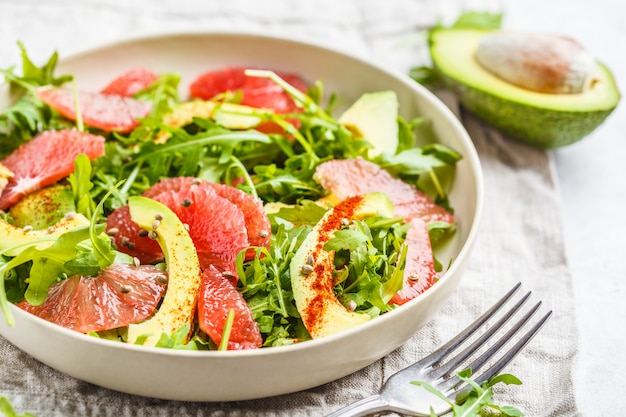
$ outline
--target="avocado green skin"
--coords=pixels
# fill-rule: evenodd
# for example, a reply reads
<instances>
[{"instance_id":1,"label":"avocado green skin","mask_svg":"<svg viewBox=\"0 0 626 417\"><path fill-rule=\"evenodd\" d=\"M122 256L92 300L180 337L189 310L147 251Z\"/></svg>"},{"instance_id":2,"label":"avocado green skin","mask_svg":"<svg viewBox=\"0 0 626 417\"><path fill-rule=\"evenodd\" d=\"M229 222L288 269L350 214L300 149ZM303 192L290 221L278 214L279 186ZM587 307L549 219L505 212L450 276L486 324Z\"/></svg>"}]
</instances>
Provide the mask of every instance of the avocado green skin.
<instances>
[{"instance_id":1,"label":"avocado green skin","mask_svg":"<svg viewBox=\"0 0 626 417\"><path fill-rule=\"evenodd\" d=\"M494 29L466 28L438 28L430 31L428 42L433 65L438 77L458 98L461 105L471 113L496 128L509 137L533 146L547 149L561 147L577 142L591 133L609 116L619 103L620 93L611 72L601 62L596 62L601 79L601 86L579 95L554 95L554 100L547 95L540 94L512 85L488 72L475 59L475 53L480 41L486 36L494 32Z\"/></svg>"},{"instance_id":2,"label":"avocado green skin","mask_svg":"<svg viewBox=\"0 0 626 417\"><path fill-rule=\"evenodd\" d=\"M468 86L459 81L449 77L439 70L441 78L449 89L454 92L462 106L482 120L499 130L507 136L533 146L546 149L562 147L577 142L588 135L604 122L607 117L611 114L615 107L596 111L565 111L549 110L504 99L479 89Z\"/></svg>"}]
</instances>

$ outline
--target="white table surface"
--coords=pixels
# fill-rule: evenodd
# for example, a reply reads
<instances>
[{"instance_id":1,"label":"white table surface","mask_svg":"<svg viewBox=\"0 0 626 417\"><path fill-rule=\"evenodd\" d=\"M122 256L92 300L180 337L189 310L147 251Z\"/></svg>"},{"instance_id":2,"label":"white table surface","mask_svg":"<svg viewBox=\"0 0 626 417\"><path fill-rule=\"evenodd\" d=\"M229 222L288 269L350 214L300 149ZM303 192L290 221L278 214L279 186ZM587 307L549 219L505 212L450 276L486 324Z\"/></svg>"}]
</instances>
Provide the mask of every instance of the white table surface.
<instances>
[{"instance_id":1,"label":"white table surface","mask_svg":"<svg viewBox=\"0 0 626 417\"><path fill-rule=\"evenodd\" d=\"M586 416L611 416L624 415L616 401L624 398L620 378L626 371L625 337L623 331L626 318L626 304L623 299L626 288L623 260L626 253L626 217L623 212L626 200L626 108L622 102L607 121L591 135L579 143L553 152L560 187L567 250L573 282L580 336L579 355L574 372L576 395L582 414ZM507 26L564 33L575 37L612 70L623 93L626 85L626 56L623 52L626 41L626 3L612 0L553 0L549 2L538 0L509 1L505 6Z\"/></svg>"},{"instance_id":2,"label":"white table surface","mask_svg":"<svg viewBox=\"0 0 626 417\"><path fill-rule=\"evenodd\" d=\"M582 416L621 416L619 400L623 397L619 376L626 374L626 352L624 348L623 324L626 319L626 304L621 299L625 289L622 258L626 255L626 218L623 205L626 201L626 181L624 160L626 160L626 107L622 104L598 130L580 143L551 152L559 181L567 249L574 288L577 318L580 332L579 351L574 372L576 396ZM626 2L615 0L553 0L549 2L537 0L502 2L506 17L504 26L523 29L546 31L571 35L580 41L613 71L622 90L626 84L626 56L624 49L626 42Z\"/></svg>"}]
</instances>

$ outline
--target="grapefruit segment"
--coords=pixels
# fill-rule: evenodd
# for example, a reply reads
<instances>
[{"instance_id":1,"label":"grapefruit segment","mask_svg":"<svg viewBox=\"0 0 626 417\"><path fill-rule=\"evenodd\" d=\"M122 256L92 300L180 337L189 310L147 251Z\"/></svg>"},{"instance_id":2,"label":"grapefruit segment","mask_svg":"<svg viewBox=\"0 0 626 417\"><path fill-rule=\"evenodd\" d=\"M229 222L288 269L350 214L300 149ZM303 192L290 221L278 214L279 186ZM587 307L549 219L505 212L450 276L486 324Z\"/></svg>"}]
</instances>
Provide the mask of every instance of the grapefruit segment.
<instances>
[{"instance_id":1,"label":"grapefruit segment","mask_svg":"<svg viewBox=\"0 0 626 417\"><path fill-rule=\"evenodd\" d=\"M246 67L230 67L206 72L196 78L190 86L190 93L192 97L207 100L212 99L221 93L241 91L242 95L241 104L259 108L270 108L280 113L286 113L298 111L298 107L288 94L272 80L266 78L252 77L245 74ZM296 88L304 92L307 90L307 85L295 74L276 72L280 77Z\"/></svg>"},{"instance_id":2,"label":"grapefruit segment","mask_svg":"<svg viewBox=\"0 0 626 417\"><path fill-rule=\"evenodd\" d=\"M214 190L218 196L226 199L237 206L243 213L249 244L253 246L265 247L269 248L271 229L270 221L263 207L262 201L234 187L228 185L215 183L198 179L193 177L178 177L163 179L144 193L144 196L153 197L165 191L176 191L189 188L193 185L201 187L208 187ZM254 256L251 250L251 256Z\"/></svg>"},{"instance_id":3,"label":"grapefruit segment","mask_svg":"<svg viewBox=\"0 0 626 417\"><path fill-rule=\"evenodd\" d=\"M434 266L434 257L428 232L427 223L438 221L449 223L455 223L454 216L445 209L434 202L429 196L412 186L395 177L379 166L362 158L343 160L334 160L319 164L313 177L326 189L332 192L328 199L336 203L350 197L375 192L383 192L389 197L394 206L394 215L402 217L411 224L406 239L408 250L403 283L403 288L392 297L390 303L400 305L414 298L434 284L437 276Z\"/></svg>"},{"instance_id":4,"label":"grapefruit segment","mask_svg":"<svg viewBox=\"0 0 626 417\"><path fill-rule=\"evenodd\" d=\"M113 264L94 277L75 275L52 286L44 303L34 307L25 300L17 304L18 307L39 317L69 329L83 333L94 332L128 326L130 324L144 320L152 315L165 290L167 279L166 273L152 266L144 265L138 266L123 264Z\"/></svg>"},{"instance_id":5,"label":"grapefruit segment","mask_svg":"<svg viewBox=\"0 0 626 417\"><path fill-rule=\"evenodd\" d=\"M437 205L429 196L412 186L399 179L394 177L388 172L376 164L361 158L354 159L333 160L320 164L316 169L314 176L321 186L332 193L332 199L338 202L352 196L378 192L386 193L394 204L394 211L395 215L404 217L408 220L417 217L427 222L440 221L454 224L454 216L442 207Z\"/></svg>"},{"instance_id":6,"label":"grapefruit segment","mask_svg":"<svg viewBox=\"0 0 626 417\"><path fill-rule=\"evenodd\" d=\"M116 95L83 91L78 93L78 98L82 119L85 125L108 132L128 133L139 125L139 119L148 116L152 107L150 103ZM63 116L69 120L76 121L77 114L74 103L74 94L72 90L61 87L43 87L36 90L37 97L56 110Z\"/></svg>"},{"instance_id":7,"label":"grapefruit segment","mask_svg":"<svg viewBox=\"0 0 626 417\"><path fill-rule=\"evenodd\" d=\"M165 178L161 180L153 185L143 193L143 196L150 198L153 198L160 194L165 192L172 191L176 192L185 189L189 189L193 184L198 184L202 181L192 177L173 177L171 178Z\"/></svg>"},{"instance_id":8,"label":"grapefruit segment","mask_svg":"<svg viewBox=\"0 0 626 417\"><path fill-rule=\"evenodd\" d=\"M101 93L126 97L132 97L140 91L148 87L158 79L158 75L144 68L134 68L120 75L109 83L109 84L100 91Z\"/></svg>"},{"instance_id":9,"label":"grapefruit segment","mask_svg":"<svg viewBox=\"0 0 626 417\"><path fill-rule=\"evenodd\" d=\"M201 270L207 269L214 262L221 260L220 264L215 265L221 272L228 271L233 276L232 281L234 285L238 281L235 272L235 261L237 254L248 246L248 240L244 217L240 209L229 201L221 197L211 188L192 185L188 188L175 191L166 191L158 194L152 198L169 207L187 227L199 257Z\"/></svg>"},{"instance_id":10,"label":"grapefruit segment","mask_svg":"<svg viewBox=\"0 0 626 417\"><path fill-rule=\"evenodd\" d=\"M129 207L126 205L116 209L106 218L106 228L109 235L119 251L139 259L142 264L147 264L161 261L165 258L162 251L157 241L148 237L148 233L131 220Z\"/></svg>"},{"instance_id":11,"label":"grapefruit segment","mask_svg":"<svg viewBox=\"0 0 626 417\"><path fill-rule=\"evenodd\" d=\"M198 317L200 329L205 333L219 346L221 342L229 312L233 309L235 316L234 321L228 337L227 350L253 349L261 347L263 342L258 326L253 317L249 306L241 294L223 276L215 267L210 266L203 273L202 282L199 293L198 306Z\"/></svg>"},{"instance_id":12,"label":"grapefruit segment","mask_svg":"<svg viewBox=\"0 0 626 417\"><path fill-rule=\"evenodd\" d=\"M223 93L240 91L242 95L241 104L252 107L273 109L278 114L301 112L301 109L283 89L273 81L267 78L253 77L245 75L246 67L228 67L218 70L209 71L198 76L190 86L190 93L191 97L209 100ZM307 92L307 84L295 74L282 72L276 73L292 86L303 92ZM274 122L265 122L255 128L264 133L284 133L283 129ZM300 125L300 121L296 119L287 120L298 129Z\"/></svg>"},{"instance_id":13,"label":"grapefruit segment","mask_svg":"<svg viewBox=\"0 0 626 417\"><path fill-rule=\"evenodd\" d=\"M13 176L9 178L8 183L0 196L0 210L5 210L13 205L26 195L47 186L55 183L74 172L74 160L80 154L86 154L91 160L104 155L104 137L98 136L72 129L67 130L47 131L41 133L31 140L17 149L3 160L2 164L12 172Z\"/></svg>"},{"instance_id":14,"label":"grapefruit segment","mask_svg":"<svg viewBox=\"0 0 626 417\"><path fill-rule=\"evenodd\" d=\"M405 243L408 246L403 281L403 287L392 298L389 303L392 304L401 305L414 298L429 288L434 284L437 274L435 270L433 254L426 223L421 218L414 218L410 220L411 227L407 232Z\"/></svg>"},{"instance_id":15,"label":"grapefruit segment","mask_svg":"<svg viewBox=\"0 0 626 417\"><path fill-rule=\"evenodd\" d=\"M189 232L196 247L202 270L211 265L232 277L231 282L236 285L235 263L238 252L250 245L269 247L271 225L260 201L240 190L230 186L208 182L191 177L177 177L163 179L144 192L143 196L160 202L172 210L189 228ZM143 263L150 263L163 260L163 254L158 244L147 236L130 218L128 207L120 207L112 212L107 219L107 230L120 251L136 257ZM254 256L252 249L248 255Z\"/></svg>"}]
</instances>

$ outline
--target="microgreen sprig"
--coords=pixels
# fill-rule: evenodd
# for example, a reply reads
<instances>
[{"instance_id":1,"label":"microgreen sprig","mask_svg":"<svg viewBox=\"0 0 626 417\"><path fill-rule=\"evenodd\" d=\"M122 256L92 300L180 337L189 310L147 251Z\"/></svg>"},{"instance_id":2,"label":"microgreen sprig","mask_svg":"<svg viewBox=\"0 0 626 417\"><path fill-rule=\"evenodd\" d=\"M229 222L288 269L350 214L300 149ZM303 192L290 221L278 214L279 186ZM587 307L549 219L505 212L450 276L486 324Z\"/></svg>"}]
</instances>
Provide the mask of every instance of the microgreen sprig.
<instances>
[{"instance_id":1,"label":"microgreen sprig","mask_svg":"<svg viewBox=\"0 0 626 417\"><path fill-rule=\"evenodd\" d=\"M411 384L420 386L432 393L446 402L452 407L452 417L479 417L488 415L493 417L494 413L486 414L493 411L498 412L500 416L521 417L524 415L519 409L511 406L502 406L498 405L493 402L493 386L499 383L503 383L509 385L521 385L521 381L516 377L510 374L501 374L496 376L480 385L471 379L472 372L471 369L466 369L457 373L458 378L468 384L469 388L458 395L455 401L452 401L439 390L427 383L422 381L412 381ZM431 408L431 417L436 417L435 413Z\"/></svg>"},{"instance_id":2,"label":"microgreen sprig","mask_svg":"<svg viewBox=\"0 0 626 417\"><path fill-rule=\"evenodd\" d=\"M30 413L24 413L18 414L13 407L9 400L5 397L0 397L0 412L7 417L37 417Z\"/></svg>"}]
</instances>

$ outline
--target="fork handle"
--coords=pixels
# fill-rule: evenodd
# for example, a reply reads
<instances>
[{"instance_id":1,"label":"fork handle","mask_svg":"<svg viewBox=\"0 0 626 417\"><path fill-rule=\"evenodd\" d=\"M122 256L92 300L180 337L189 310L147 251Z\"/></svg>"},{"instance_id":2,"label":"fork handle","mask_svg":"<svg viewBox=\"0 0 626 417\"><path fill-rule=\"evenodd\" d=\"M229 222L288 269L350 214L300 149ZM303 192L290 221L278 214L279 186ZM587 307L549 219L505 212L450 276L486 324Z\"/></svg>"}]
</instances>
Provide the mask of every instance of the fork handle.
<instances>
[{"instance_id":1,"label":"fork handle","mask_svg":"<svg viewBox=\"0 0 626 417\"><path fill-rule=\"evenodd\" d=\"M376 412L389 410L389 404L381 395L377 394L365 398L338 410L327 416L328 417L354 417L365 416Z\"/></svg>"}]
</instances>

